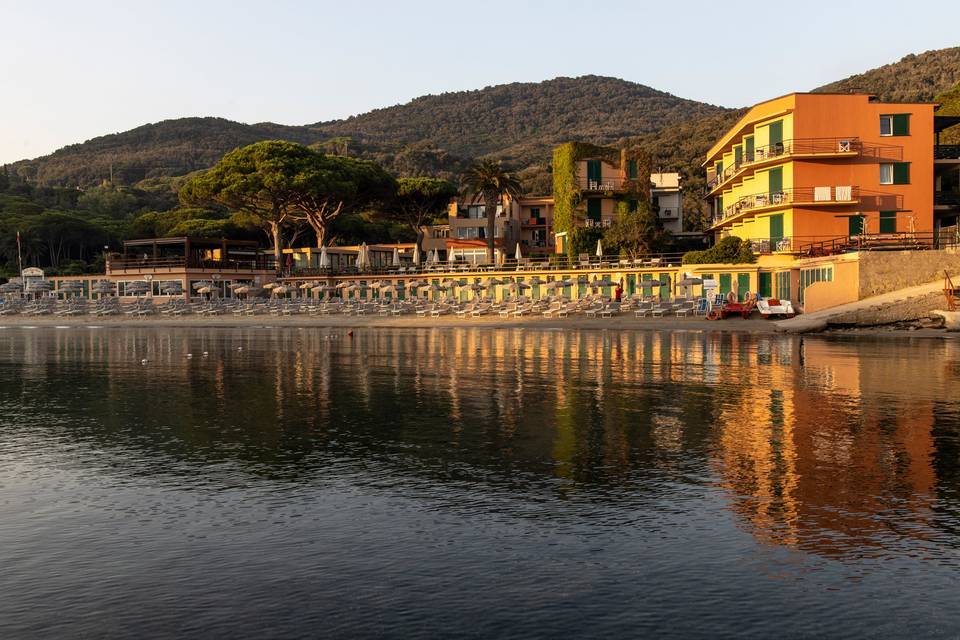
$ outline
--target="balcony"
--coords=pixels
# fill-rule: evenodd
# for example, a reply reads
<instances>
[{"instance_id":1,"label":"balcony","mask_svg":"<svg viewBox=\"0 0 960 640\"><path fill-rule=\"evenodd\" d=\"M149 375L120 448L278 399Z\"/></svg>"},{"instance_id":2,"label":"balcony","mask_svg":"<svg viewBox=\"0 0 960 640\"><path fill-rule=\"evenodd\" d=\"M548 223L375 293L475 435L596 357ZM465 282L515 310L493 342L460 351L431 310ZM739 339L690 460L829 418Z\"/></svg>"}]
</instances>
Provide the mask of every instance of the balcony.
<instances>
[{"instance_id":1,"label":"balcony","mask_svg":"<svg viewBox=\"0 0 960 640\"><path fill-rule=\"evenodd\" d=\"M855 157L862 154L863 146L858 137L838 137L836 138L809 138L786 140L782 142L756 148L752 154L745 154L740 162L726 167L719 176L713 170L708 170L708 191L712 192L744 172L749 168L787 158L838 157Z\"/></svg>"},{"instance_id":2,"label":"balcony","mask_svg":"<svg viewBox=\"0 0 960 640\"><path fill-rule=\"evenodd\" d=\"M526 228L538 228L547 226L547 220L544 218L530 218L521 222L521 227Z\"/></svg>"},{"instance_id":3,"label":"balcony","mask_svg":"<svg viewBox=\"0 0 960 640\"><path fill-rule=\"evenodd\" d=\"M638 178L631 179L617 176L615 177L603 177L598 179L578 177L578 186L582 192L591 193L627 192L640 191Z\"/></svg>"},{"instance_id":4,"label":"balcony","mask_svg":"<svg viewBox=\"0 0 960 640\"><path fill-rule=\"evenodd\" d=\"M960 206L960 192L952 191L939 191L934 193L934 204L940 206Z\"/></svg>"},{"instance_id":5,"label":"balcony","mask_svg":"<svg viewBox=\"0 0 960 640\"><path fill-rule=\"evenodd\" d=\"M852 186L821 187L786 189L774 192L752 194L744 196L725 208L721 215L713 217L712 227L731 219L747 213L771 210L787 206L841 206L861 203L860 187ZM879 203L884 198L901 198L901 196L882 194L874 194ZM889 209L896 209L895 202L891 202Z\"/></svg>"},{"instance_id":6,"label":"balcony","mask_svg":"<svg viewBox=\"0 0 960 640\"><path fill-rule=\"evenodd\" d=\"M934 148L934 160L956 160L960 159L960 144L954 145L936 145Z\"/></svg>"}]
</instances>

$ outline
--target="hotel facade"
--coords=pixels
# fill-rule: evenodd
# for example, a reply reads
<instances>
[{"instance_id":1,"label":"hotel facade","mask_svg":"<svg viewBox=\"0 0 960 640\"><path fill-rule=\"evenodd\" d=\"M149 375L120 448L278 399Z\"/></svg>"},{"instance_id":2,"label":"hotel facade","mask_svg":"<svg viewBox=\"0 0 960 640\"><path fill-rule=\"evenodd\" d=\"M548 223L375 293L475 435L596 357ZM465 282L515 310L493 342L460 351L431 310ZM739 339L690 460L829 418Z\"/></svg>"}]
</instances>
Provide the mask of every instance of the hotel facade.
<instances>
[{"instance_id":1,"label":"hotel facade","mask_svg":"<svg viewBox=\"0 0 960 640\"><path fill-rule=\"evenodd\" d=\"M874 96L794 93L753 106L707 153L705 161L712 215L709 231L718 240L731 235L752 241L760 253L794 252L826 242L897 233L932 234L934 229L933 202L934 104L919 103L881 103Z\"/></svg>"}]
</instances>

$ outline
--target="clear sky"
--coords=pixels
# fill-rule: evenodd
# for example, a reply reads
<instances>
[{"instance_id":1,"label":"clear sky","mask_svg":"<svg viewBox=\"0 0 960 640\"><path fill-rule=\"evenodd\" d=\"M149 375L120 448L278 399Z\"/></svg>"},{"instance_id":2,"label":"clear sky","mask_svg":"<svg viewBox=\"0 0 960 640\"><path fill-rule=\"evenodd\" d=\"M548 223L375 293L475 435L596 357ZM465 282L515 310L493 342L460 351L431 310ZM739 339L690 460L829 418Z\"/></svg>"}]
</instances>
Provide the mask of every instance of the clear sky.
<instances>
[{"instance_id":1,"label":"clear sky","mask_svg":"<svg viewBox=\"0 0 960 640\"><path fill-rule=\"evenodd\" d=\"M960 1L805 1L794 3L677 0L660 2L479 0L474 2L341 0L337 2L162 0L149 1L0 0L0 163L45 154L65 145L173 117L216 115L243 122L314 123L401 103L423 94L477 88L501 83L590 74L616 76L689 98L726 106L741 106L795 90L806 90L898 59L904 55L960 44Z\"/></svg>"}]
</instances>

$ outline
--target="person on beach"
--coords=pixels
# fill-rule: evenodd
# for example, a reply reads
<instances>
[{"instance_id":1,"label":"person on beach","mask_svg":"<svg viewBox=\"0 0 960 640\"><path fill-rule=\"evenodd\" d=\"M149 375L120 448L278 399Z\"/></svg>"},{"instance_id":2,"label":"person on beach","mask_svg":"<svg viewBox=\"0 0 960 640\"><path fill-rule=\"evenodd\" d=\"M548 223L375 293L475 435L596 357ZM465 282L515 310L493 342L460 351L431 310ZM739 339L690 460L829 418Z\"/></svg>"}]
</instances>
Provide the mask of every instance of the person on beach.
<instances>
[{"instance_id":1,"label":"person on beach","mask_svg":"<svg viewBox=\"0 0 960 640\"><path fill-rule=\"evenodd\" d=\"M623 288L621 283L618 283L615 289L614 296L615 294L615 300L616 302L620 302L622 297L623 292Z\"/></svg>"}]
</instances>

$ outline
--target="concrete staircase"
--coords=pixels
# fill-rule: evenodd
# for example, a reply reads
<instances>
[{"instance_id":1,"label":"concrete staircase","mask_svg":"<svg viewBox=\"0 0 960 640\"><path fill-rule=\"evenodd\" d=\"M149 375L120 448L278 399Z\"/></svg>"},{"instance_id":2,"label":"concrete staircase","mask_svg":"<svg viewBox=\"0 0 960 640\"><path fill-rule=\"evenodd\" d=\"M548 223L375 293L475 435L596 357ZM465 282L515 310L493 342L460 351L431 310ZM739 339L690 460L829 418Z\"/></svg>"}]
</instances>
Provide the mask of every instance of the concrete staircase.
<instances>
[{"instance_id":1,"label":"concrete staircase","mask_svg":"<svg viewBox=\"0 0 960 640\"><path fill-rule=\"evenodd\" d=\"M821 331L832 325L845 325L874 326L898 321L930 316L930 312L936 309L942 309L945 305L943 294L944 281L942 277L933 281L807 314L802 314L791 319L774 322L778 331L798 333ZM951 276L955 282L959 276Z\"/></svg>"}]
</instances>

